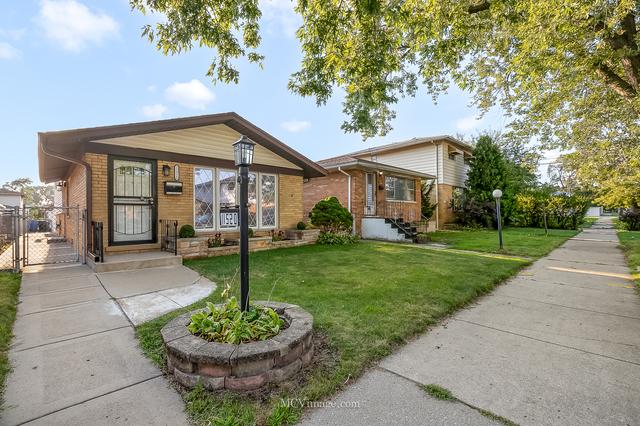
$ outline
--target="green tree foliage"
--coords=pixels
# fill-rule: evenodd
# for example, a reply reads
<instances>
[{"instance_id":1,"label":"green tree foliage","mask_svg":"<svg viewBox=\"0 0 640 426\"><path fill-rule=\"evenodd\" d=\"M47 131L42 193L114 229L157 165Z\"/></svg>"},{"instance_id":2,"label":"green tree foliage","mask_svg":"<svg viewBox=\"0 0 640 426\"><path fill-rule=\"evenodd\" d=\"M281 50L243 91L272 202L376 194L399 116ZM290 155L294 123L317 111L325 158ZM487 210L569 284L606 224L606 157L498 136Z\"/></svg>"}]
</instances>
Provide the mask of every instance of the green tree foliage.
<instances>
[{"instance_id":1,"label":"green tree foliage","mask_svg":"<svg viewBox=\"0 0 640 426\"><path fill-rule=\"evenodd\" d=\"M517 115L519 122L535 128L555 129L570 126L564 115L583 120L587 104L596 102L624 109L636 118L639 110L640 57L637 41L637 2L630 0L610 2L586 0L524 0L520 1L460 0L391 1L371 0L324 1L298 0L295 9L304 22L297 34L303 49L302 68L291 77L290 88L303 96L314 96L319 104L325 103L335 88L345 89L344 109L349 118L343 127L369 136L387 132L395 114L390 107L402 96L415 95L419 81L433 97L445 92L452 83L475 94L476 104L485 109L496 103ZM189 1L167 0L130 0L131 7L145 13L161 13L167 18L153 26L144 26L143 32L164 54L176 54L200 45L213 49L215 55L208 73L212 78L226 82L238 80L239 73L232 60L244 56L260 65L263 58L257 51L260 43L259 21L261 16L258 0L211 0Z\"/></svg>"},{"instance_id":2,"label":"green tree foliage","mask_svg":"<svg viewBox=\"0 0 640 426\"><path fill-rule=\"evenodd\" d=\"M54 194L55 188L51 185L33 185L31 178L19 178L1 185L3 189L5 189L22 193L24 204L28 206L41 206L52 205L54 200Z\"/></svg>"},{"instance_id":3,"label":"green tree foliage","mask_svg":"<svg viewBox=\"0 0 640 426\"><path fill-rule=\"evenodd\" d=\"M484 135L479 137L475 146L474 152L469 164L469 169L467 177L466 186L468 195L480 202L493 201L492 191L500 188L503 192L503 197L508 199L507 189L509 185L509 173L507 163L499 146L494 142L490 136Z\"/></svg>"},{"instance_id":4,"label":"green tree foliage","mask_svg":"<svg viewBox=\"0 0 640 426\"><path fill-rule=\"evenodd\" d=\"M321 228L323 232L338 233L348 231L351 229L353 222L353 216L347 209L342 206L336 197L328 197L318 202L312 209L309 214L310 222L315 226Z\"/></svg>"},{"instance_id":5,"label":"green tree foliage","mask_svg":"<svg viewBox=\"0 0 640 426\"><path fill-rule=\"evenodd\" d=\"M437 207L437 203L431 201L431 195L435 187L435 181L433 180L428 183L425 181L421 181L421 213L425 218L430 219L433 215Z\"/></svg>"}]
</instances>

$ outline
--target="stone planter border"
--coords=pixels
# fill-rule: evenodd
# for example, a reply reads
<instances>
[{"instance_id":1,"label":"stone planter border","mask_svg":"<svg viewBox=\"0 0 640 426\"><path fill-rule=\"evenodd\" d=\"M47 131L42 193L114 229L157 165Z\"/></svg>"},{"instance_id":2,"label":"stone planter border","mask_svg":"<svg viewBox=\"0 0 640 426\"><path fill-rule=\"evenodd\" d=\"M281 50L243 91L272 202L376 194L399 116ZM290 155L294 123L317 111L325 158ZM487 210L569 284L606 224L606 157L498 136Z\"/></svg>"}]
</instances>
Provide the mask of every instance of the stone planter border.
<instances>
[{"instance_id":1,"label":"stone planter border","mask_svg":"<svg viewBox=\"0 0 640 426\"><path fill-rule=\"evenodd\" d=\"M254 390L269 383L278 383L289 378L311 362L313 355L312 329L313 317L299 306L278 302L265 302L259 301L254 303L272 308L288 322L288 327L272 338L264 341L245 343L237 345L213 342L209 342L191 334L187 328L192 314L197 311L186 313L174 319L162 328L161 332L167 355L167 368L179 383L188 388L193 388L200 381L207 390L228 389L242 391Z\"/></svg>"}]
</instances>

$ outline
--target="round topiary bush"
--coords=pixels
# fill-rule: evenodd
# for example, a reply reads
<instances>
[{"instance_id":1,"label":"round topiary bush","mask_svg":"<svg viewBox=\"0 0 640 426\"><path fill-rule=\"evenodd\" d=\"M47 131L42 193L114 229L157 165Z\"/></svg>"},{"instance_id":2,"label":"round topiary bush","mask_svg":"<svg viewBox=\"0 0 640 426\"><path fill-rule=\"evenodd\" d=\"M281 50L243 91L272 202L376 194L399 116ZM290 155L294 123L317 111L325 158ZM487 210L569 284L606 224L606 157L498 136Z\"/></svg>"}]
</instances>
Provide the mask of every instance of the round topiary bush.
<instances>
[{"instance_id":1,"label":"round topiary bush","mask_svg":"<svg viewBox=\"0 0 640 426\"><path fill-rule=\"evenodd\" d=\"M298 222L296 226L297 230L304 230L308 227L307 226L304 222L300 221L301 222Z\"/></svg>"},{"instance_id":2,"label":"round topiary bush","mask_svg":"<svg viewBox=\"0 0 640 426\"><path fill-rule=\"evenodd\" d=\"M179 237L182 238L193 238L196 234L194 229L192 225L187 224L183 225L182 225L179 231Z\"/></svg>"},{"instance_id":3,"label":"round topiary bush","mask_svg":"<svg viewBox=\"0 0 640 426\"><path fill-rule=\"evenodd\" d=\"M318 202L313 208L309 214L310 221L313 225L321 228L325 232L337 233L351 230L353 222L353 217L349 210L343 207L336 197L328 197Z\"/></svg>"}]
</instances>

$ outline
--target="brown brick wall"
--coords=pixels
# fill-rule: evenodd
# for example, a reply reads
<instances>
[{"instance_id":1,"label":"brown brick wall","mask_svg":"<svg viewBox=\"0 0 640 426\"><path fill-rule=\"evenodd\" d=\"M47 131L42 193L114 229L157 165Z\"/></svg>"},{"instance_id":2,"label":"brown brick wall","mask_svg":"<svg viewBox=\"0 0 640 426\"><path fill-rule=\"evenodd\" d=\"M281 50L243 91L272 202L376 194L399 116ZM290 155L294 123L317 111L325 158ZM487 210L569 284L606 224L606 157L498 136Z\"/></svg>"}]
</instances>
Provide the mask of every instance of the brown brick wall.
<instances>
[{"instance_id":1,"label":"brown brick wall","mask_svg":"<svg viewBox=\"0 0 640 426\"><path fill-rule=\"evenodd\" d=\"M438 205L439 225L441 230L445 224L455 222L455 215L451 207L451 203L453 191L454 186L445 184L438 184Z\"/></svg>"},{"instance_id":2,"label":"brown brick wall","mask_svg":"<svg viewBox=\"0 0 640 426\"><path fill-rule=\"evenodd\" d=\"M295 228L298 222L303 220L303 178L300 176L286 175L280 174L278 178L278 227L281 229L291 229Z\"/></svg>"},{"instance_id":3,"label":"brown brick wall","mask_svg":"<svg viewBox=\"0 0 640 426\"><path fill-rule=\"evenodd\" d=\"M86 207L86 172L83 166L75 165L67 179L66 187L63 188L63 206L68 207L78 207L78 210L72 209L61 211L57 216L57 225L60 225L60 232L70 241L74 243L78 235L81 239L81 230L78 229L78 226L83 226L81 220L83 212Z\"/></svg>"},{"instance_id":4,"label":"brown brick wall","mask_svg":"<svg viewBox=\"0 0 640 426\"><path fill-rule=\"evenodd\" d=\"M177 220L180 226L184 224L189 224L193 225L194 217L194 206L193 189L194 167L192 164L157 161L157 171L158 181L157 185L158 203L158 220L162 219ZM180 195L164 195L164 181L175 181L174 168L177 163L179 167L179 179L183 184L183 193ZM170 169L170 176L163 176L161 168L165 165L169 165ZM158 229L158 237L160 234L160 229Z\"/></svg>"},{"instance_id":5,"label":"brown brick wall","mask_svg":"<svg viewBox=\"0 0 640 426\"><path fill-rule=\"evenodd\" d=\"M193 178L194 164L157 161L157 169L157 205L158 219L165 219L178 220L180 226L184 224L193 224ZM303 219L302 196L302 176L278 175L278 228L283 229L295 228L296 224ZM83 158L91 165L93 174L93 209L92 220L102 222L104 226L103 240L107 246L109 233L108 224L109 219L108 204L108 155L88 153ZM175 180L174 167L178 163L180 172L179 180L183 183L183 193L179 195L164 195L164 182ZM165 165L170 165L170 176L163 176L161 168ZM224 234L235 235L238 231L231 231ZM255 233L259 235L268 234L268 231ZM158 237L160 237L160 230L158 226ZM213 230L211 234L218 232Z\"/></svg>"}]
</instances>

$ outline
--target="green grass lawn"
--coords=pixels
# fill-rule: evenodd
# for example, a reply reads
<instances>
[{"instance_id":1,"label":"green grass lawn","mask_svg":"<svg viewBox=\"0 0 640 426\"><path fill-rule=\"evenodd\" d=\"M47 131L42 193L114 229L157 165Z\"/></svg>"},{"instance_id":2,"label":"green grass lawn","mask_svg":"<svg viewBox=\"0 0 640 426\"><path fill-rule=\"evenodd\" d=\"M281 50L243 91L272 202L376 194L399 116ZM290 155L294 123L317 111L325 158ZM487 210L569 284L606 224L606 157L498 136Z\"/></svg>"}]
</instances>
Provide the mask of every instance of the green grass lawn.
<instances>
[{"instance_id":1,"label":"green grass lawn","mask_svg":"<svg viewBox=\"0 0 640 426\"><path fill-rule=\"evenodd\" d=\"M8 352L9 346L12 336L12 328L16 315L16 309L21 278L19 274L4 272L0 272L0 401L4 390L5 379L11 368L8 359Z\"/></svg>"},{"instance_id":2,"label":"green grass lawn","mask_svg":"<svg viewBox=\"0 0 640 426\"><path fill-rule=\"evenodd\" d=\"M308 246L251 253L251 296L253 300L268 299L298 304L314 315L314 328L326 341L331 355L310 373L305 384L277 390L267 398L258 399L228 394L214 394L197 389L186 394L187 409L196 424L286 424L296 420L301 410L280 405L280 397L286 397L319 400L332 394L342 386L358 377L364 369L445 316L464 306L478 296L490 291L498 283L511 276L528 263L520 259L491 258L471 253L467 254L425 250L415 246L372 242L345 246ZM219 301L222 285L236 276L239 260L237 255L200 259L185 263L218 284L218 289L208 300ZM137 330L141 345L146 354L159 365L164 365L164 354L159 329L182 311L177 311L140 326ZM205 305L203 300L190 308Z\"/></svg>"},{"instance_id":3,"label":"green grass lawn","mask_svg":"<svg viewBox=\"0 0 640 426\"><path fill-rule=\"evenodd\" d=\"M500 251L497 230L483 229L439 231L427 234L433 242L448 244L451 248L476 251L508 254L536 258L544 255L560 245L567 239L575 235L580 231L572 230L549 230L549 234L545 235L544 229L534 228L511 228L503 229L504 251Z\"/></svg>"},{"instance_id":4,"label":"green grass lawn","mask_svg":"<svg viewBox=\"0 0 640 426\"><path fill-rule=\"evenodd\" d=\"M640 287L640 270L638 269L640 266L640 231L634 231L618 230L618 235L620 242L620 244L626 256L628 265L636 279L636 284Z\"/></svg>"}]
</instances>

